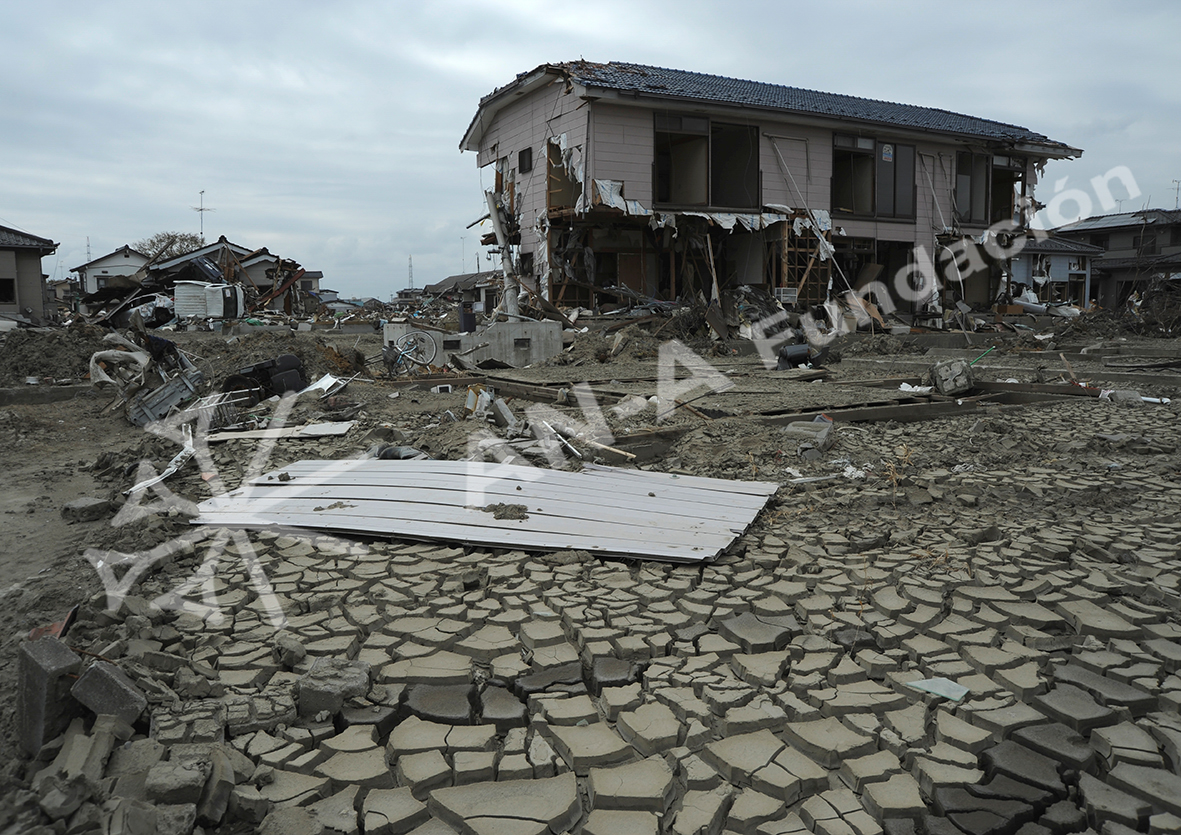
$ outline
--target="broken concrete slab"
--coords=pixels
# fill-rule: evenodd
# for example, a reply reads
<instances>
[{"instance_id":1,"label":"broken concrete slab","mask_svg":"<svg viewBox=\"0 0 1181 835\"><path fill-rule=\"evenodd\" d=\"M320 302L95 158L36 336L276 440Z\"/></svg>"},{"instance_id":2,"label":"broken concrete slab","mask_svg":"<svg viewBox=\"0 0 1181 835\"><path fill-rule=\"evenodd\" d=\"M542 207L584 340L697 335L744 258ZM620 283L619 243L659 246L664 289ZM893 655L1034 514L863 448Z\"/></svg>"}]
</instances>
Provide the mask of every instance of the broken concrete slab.
<instances>
[{"instance_id":1,"label":"broken concrete slab","mask_svg":"<svg viewBox=\"0 0 1181 835\"><path fill-rule=\"evenodd\" d=\"M297 686L299 715L307 717L314 716L323 711L333 714L340 712L346 699L367 694L370 686L370 667L367 663L341 658L320 657L316 659L311 668L299 681Z\"/></svg>"},{"instance_id":2,"label":"broken concrete slab","mask_svg":"<svg viewBox=\"0 0 1181 835\"><path fill-rule=\"evenodd\" d=\"M133 725L147 706L147 699L143 692L121 669L106 661L99 660L87 668L70 690L72 696L96 714L111 714Z\"/></svg>"},{"instance_id":3,"label":"broken concrete slab","mask_svg":"<svg viewBox=\"0 0 1181 835\"><path fill-rule=\"evenodd\" d=\"M67 697L74 682L71 677L81 669L82 659L56 637L46 636L34 641L23 642L19 647L18 664L17 715L21 747L27 755L35 755L45 742L64 732L70 717L71 705Z\"/></svg>"}]
</instances>

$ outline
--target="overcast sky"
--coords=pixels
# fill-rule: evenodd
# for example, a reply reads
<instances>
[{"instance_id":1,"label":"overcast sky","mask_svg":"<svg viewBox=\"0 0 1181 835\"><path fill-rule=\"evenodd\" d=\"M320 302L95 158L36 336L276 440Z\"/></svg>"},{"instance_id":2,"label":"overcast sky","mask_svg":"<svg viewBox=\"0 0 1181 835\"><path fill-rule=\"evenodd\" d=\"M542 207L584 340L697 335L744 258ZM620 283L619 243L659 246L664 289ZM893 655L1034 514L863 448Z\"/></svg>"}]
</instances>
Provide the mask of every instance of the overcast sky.
<instances>
[{"instance_id":1,"label":"overcast sky","mask_svg":"<svg viewBox=\"0 0 1181 835\"><path fill-rule=\"evenodd\" d=\"M7 4L0 27L0 223L60 242L58 253L43 260L45 272L58 278L92 258L164 230L198 232L202 216L206 240L224 236L251 249L260 247L325 273L324 285L346 296L388 297L408 283L408 258L413 257L415 287L475 268L479 230L464 228L484 213L483 187L491 182L457 146L482 96L541 63L575 60L629 61L947 109L1024 126L1086 151L1080 160L1050 164L1036 196L1048 203L1058 182L1093 193L1088 180L1117 166L1128 166L1141 193L1121 208L1173 207L1181 166L1181 47L1181 2L1060 2L745 2L462 2L180 2L44 0Z\"/></svg>"}]
</instances>

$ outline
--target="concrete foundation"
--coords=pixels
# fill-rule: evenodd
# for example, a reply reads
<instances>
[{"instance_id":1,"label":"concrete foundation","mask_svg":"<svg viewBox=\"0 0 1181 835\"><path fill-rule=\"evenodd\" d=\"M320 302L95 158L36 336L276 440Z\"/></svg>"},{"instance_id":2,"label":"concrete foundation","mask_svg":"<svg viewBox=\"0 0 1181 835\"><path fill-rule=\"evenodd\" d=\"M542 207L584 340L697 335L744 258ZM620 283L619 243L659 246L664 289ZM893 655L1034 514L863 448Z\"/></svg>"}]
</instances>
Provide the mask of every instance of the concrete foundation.
<instances>
[{"instance_id":1,"label":"concrete foundation","mask_svg":"<svg viewBox=\"0 0 1181 835\"><path fill-rule=\"evenodd\" d=\"M435 364L446 363L451 354L462 353L464 361L473 364L489 359L496 359L518 368L541 362L558 354L563 348L561 324L552 321L530 322L497 322L475 333L460 334L426 331L436 343ZM384 330L384 342L387 346L409 331L418 330L412 323L388 323ZM486 343L486 347L471 350Z\"/></svg>"}]
</instances>

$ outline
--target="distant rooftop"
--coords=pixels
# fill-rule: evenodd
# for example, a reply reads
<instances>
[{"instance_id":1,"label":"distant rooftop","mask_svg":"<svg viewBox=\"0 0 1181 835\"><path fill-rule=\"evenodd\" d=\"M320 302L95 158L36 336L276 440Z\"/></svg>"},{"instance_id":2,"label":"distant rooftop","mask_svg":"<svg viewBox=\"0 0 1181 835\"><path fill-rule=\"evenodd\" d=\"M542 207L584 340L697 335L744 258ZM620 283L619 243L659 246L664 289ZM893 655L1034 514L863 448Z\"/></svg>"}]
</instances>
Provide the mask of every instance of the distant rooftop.
<instances>
[{"instance_id":1,"label":"distant rooftop","mask_svg":"<svg viewBox=\"0 0 1181 835\"><path fill-rule=\"evenodd\" d=\"M1094 216L1058 227L1056 231L1065 233L1088 232L1147 225L1160 226L1181 222L1181 210L1145 209L1138 211Z\"/></svg>"}]
</instances>

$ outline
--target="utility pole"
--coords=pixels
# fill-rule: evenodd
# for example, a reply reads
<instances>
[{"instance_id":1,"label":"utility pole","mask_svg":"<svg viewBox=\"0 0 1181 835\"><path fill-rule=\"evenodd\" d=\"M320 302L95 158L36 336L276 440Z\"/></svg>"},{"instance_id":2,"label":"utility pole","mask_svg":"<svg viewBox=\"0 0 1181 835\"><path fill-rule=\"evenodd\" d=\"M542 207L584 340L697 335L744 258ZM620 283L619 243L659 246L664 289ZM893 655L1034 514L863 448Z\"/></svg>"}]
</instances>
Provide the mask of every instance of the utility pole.
<instances>
[{"instance_id":1,"label":"utility pole","mask_svg":"<svg viewBox=\"0 0 1181 835\"><path fill-rule=\"evenodd\" d=\"M409 258L409 283L408 287L412 290L414 289L413 266L412 259L412 254Z\"/></svg>"},{"instance_id":2,"label":"utility pole","mask_svg":"<svg viewBox=\"0 0 1181 835\"><path fill-rule=\"evenodd\" d=\"M1175 210L1181 207L1181 184L1181 180L1173 179L1172 181L1174 185L1175 195Z\"/></svg>"},{"instance_id":3,"label":"utility pole","mask_svg":"<svg viewBox=\"0 0 1181 835\"><path fill-rule=\"evenodd\" d=\"M203 205L203 200L204 190L199 191L200 203L199 207L190 207L195 211L199 213L200 221L200 236L202 241L204 241L203 226L203 215L205 212L216 211L212 208L205 208Z\"/></svg>"}]
</instances>

